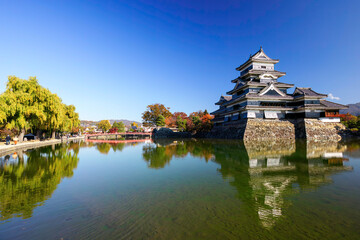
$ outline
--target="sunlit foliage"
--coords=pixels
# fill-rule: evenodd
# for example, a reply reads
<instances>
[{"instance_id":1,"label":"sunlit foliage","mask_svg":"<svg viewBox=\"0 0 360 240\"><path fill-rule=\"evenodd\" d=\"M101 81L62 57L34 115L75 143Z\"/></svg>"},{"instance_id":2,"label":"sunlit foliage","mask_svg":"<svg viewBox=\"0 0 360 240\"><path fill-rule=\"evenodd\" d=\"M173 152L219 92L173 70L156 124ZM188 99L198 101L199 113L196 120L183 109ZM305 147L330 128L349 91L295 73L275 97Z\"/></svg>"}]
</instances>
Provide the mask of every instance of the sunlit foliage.
<instances>
[{"instance_id":1,"label":"sunlit foliage","mask_svg":"<svg viewBox=\"0 0 360 240\"><path fill-rule=\"evenodd\" d=\"M103 132L107 132L111 127L110 121L108 120L101 120L98 124L98 128L102 130Z\"/></svg>"},{"instance_id":2,"label":"sunlit foliage","mask_svg":"<svg viewBox=\"0 0 360 240\"><path fill-rule=\"evenodd\" d=\"M125 126L123 122L119 121L120 122L114 122L112 126L113 129L115 129L116 127L117 131L118 132L125 132Z\"/></svg>"},{"instance_id":3,"label":"sunlit foliage","mask_svg":"<svg viewBox=\"0 0 360 240\"><path fill-rule=\"evenodd\" d=\"M142 114L143 124L145 126L157 126L156 124L157 120L161 114L164 118L171 116L171 111L170 113L169 108L167 108L162 104L154 104L152 105L148 105L146 111Z\"/></svg>"},{"instance_id":4,"label":"sunlit foliage","mask_svg":"<svg viewBox=\"0 0 360 240\"><path fill-rule=\"evenodd\" d=\"M7 129L16 129L20 132L19 139L21 142L26 131L30 129L37 132L50 132L53 139L56 132L70 132L74 127L78 127L80 123L78 114L75 111L75 107L72 105L65 105L59 97L40 85L35 77L31 77L27 80L21 79L15 76L9 76L5 92L0 95L0 127Z\"/></svg>"}]
</instances>

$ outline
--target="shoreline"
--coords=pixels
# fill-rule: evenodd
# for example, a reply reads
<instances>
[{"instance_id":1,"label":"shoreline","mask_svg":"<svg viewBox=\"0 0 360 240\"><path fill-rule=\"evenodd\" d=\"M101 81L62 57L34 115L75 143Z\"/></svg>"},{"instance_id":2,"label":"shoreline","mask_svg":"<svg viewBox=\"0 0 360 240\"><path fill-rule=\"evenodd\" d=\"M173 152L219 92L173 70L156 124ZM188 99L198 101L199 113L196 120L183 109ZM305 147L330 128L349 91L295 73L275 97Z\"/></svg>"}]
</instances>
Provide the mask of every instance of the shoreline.
<instances>
[{"instance_id":1,"label":"shoreline","mask_svg":"<svg viewBox=\"0 0 360 240\"><path fill-rule=\"evenodd\" d=\"M61 139L53 139L51 140L40 141L28 142L19 143L16 145L0 145L0 154L2 154L18 150L28 149L40 147L49 145L56 144L63 142ZM72 137L66 140L69 141L84 139L83 135L82 137Z\"/></svg>"}]
</instances>

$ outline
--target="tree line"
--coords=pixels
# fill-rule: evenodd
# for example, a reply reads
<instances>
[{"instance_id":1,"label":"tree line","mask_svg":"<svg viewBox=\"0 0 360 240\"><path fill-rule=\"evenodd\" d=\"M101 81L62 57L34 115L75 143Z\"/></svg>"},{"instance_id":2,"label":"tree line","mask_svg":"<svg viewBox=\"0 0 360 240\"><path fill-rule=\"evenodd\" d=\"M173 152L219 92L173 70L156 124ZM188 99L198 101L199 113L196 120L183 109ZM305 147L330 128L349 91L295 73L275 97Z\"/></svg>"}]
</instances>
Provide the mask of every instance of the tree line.
<instances>
[{"instance_id":1,"label":"tree line","mask_svg":"<svg viewBox=\"0 0 360 240\"><path fill-rule=\"evenodd\" d=\"M4 132L9 132L19 137L19 141L23 140L24 136L27 132L31 132L39 138L44 134L55 139L56 133L71 132L77 131L80 124L79 116L75 109L75 105L68 105L64 104L59 96L48 89L41 86L35 76L28 79L22 79L15 76L9 76L6 86L5 92L0 95L0 129Z\"/></svg>"},{"instance_id":2,"label":"tree line","mask_svg":"<svg viewBox=\"0 0 360 240\"><path fill-rule=\"evenodd\" d=\"M192 113L188 115L183 112L177 112L171 113L170 108L166 107L162 104L157 103L157 104L148 105L146 111L142 115L143 125L149 127L163 127L176 128L180 131L196 132L201 131L210 131L213 125L211 121L214 117L208 113L206 109L205 111L200 110Z\"/></svg>"},{"instance_id":3,"label":"tree line","mask_svg":"<svg viewBox=\"0 0 360 240\"><path fill-rule=\"evenodd\" d=\"M348 113L346 114L345 114L341 117L341 121L347 128L353 132L359 132L360 128L360 116L355 116Z\"/></svg>"},{"instance_id":4,"label":"tree line","mask_svg":"<svg viewBox=\"0 0 360 240\"><path fill-rule=\"evenodd\" d=\"M119 121L120 122L115 122L111 125L110 121L108 120L101 120L96 126L104 132L114 133L118 133L125 132L126 128L125 124L123 122ZM129 129L130 131L134 131L134 127L136 129L138 128L138 124L136 122L132 122L130 127Z\"/></svg>"}]
</instances>

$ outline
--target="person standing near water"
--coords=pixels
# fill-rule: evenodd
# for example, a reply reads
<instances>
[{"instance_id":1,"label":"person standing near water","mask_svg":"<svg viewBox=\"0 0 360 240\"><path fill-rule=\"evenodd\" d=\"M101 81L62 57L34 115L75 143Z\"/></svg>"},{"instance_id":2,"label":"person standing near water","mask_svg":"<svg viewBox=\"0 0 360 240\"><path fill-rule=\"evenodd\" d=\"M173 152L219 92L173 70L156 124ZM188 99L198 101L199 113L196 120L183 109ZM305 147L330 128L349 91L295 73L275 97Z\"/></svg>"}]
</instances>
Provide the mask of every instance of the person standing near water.
<instances>
[{"instance_id":1,"label":"person standing near water","mask_svg":"<svg viewBox=\"0 0 360 240\"><path fill-rule=\"evenodd\" d=\"M8 134L5 139L6 141L6 145L9 145L11 140L11 138Z\"/></svg>"}]
</instances>

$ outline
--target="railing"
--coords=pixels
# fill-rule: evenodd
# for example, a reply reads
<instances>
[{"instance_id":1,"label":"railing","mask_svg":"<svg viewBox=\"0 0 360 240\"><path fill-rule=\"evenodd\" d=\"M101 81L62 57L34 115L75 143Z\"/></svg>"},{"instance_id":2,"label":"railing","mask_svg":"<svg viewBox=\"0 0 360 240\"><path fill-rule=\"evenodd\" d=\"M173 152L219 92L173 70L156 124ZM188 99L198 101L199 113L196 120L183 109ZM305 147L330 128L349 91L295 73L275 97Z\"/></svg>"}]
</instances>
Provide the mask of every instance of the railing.
<instances>
[{"instance_id":1,"label":"railing","mask_svg":"<svg viewBox=\"0 0 360 240\"><path fill-rule=\"evenodd\" d=\"M327 112L325 112L325 117L341 117L341 114L337 113Z\"/></svg>"}]
</instances>

